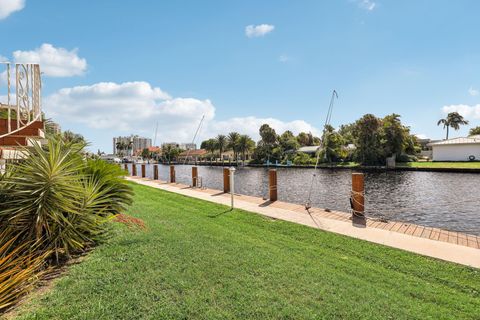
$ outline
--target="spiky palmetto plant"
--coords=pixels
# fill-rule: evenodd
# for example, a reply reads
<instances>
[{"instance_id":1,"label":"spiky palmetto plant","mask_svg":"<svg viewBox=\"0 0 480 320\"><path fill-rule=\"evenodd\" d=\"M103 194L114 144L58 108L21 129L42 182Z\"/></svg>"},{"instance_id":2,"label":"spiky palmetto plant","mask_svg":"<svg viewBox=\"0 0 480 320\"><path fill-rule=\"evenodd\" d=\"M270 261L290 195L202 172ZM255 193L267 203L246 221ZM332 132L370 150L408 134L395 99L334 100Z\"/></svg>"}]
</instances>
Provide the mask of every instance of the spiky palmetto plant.
<instances>
[{"instance_id":1,"label":"spiky palmetto plant","mask_svg":"<svg viewBox=\"0 0 480 320\"><path fill-rule=\"evenodd\" d=\"M84 181L84 185L85 187L89 186L89 190L95 190L95 200L97 208L95 210L96 214L106 217L119 214L123 212L127 206L131 204L132 200L133 192L131 188L123 178L125 171L119 167L111 164L99 159L89 159L87 162L83 172L85 176Z\"/></svg>"},{"instance_id":2,"label":"spiky palmetto plant","mask_svg":"<svg viewBox=\"0 0 480 320\"><path fill-rule=\"evenodd\" d=\"M101 239L106 230L105 222L122 212L131 202L132 190L122 178L125 172L115 165L98 160L86 160L83 151L86 143L66 141L60 137L52 137L45 146L36 144L31 148L23 150L25 157L17 164L10 166L6 174L0 175L0 311L14 303L21 295L30 290L36 278L42 271L48 257L54 253L57 263L62 255L68 257L70 253L84 249Z\"/></svg>"},{"instance_id":3,"label":"spiky palmetto plant","mask_svg":"<svg viewBox=\"0 0 480 320\"><path fill-rule=\"evenodd\" d=\"M5 199L0 215L0 225L18 233L23 241L37 241L43 238L46 249L51 249L58 256L62 254L68 255L73 251L80 250L95 242L104 229L103 222L111 216L119 213L131 200L131 190L121 178L124 173L120 168L110 164L92 161L86 161L83 156L84 143L66 142L62 139L51 139L46 146L35 145L30 149L25 149L26 157L22 162L12 167L2 183L3 195Z\"/></svg>"},{"instance_id":4,"label":"spiky palmetto plant","mask_svg":"<svg viewBox=\"0 0 480 320\"><path fill-rule=\"evenodd\" d=\"M77 210L81 206L83 193L80 173L85 165L80 152L84 145L64 143L60 140L50 140L45 148L37 144L30 149L25 149L26 157L22 162L10 168L9 174L3 181L6 199L3 209L0 213L0 223L6 228L11 229L20 235L20 241L27 241L49 239L45 243L56 252L62 251L66 253L71 249L80 249L84 241L78 237L65 238L64 233L71 223L71 217L81 214Z\"/></svg>"}]
</instances>

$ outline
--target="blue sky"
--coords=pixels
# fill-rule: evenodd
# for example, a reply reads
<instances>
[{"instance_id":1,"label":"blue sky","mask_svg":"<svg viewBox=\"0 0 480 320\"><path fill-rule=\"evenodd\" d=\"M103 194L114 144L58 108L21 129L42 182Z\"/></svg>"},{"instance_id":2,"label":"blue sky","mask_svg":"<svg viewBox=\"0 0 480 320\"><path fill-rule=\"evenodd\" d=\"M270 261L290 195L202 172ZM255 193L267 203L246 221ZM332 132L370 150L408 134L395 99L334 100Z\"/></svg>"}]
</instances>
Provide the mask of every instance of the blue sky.
<instances>
[{"instance_id":1,"label":"blue sky","mask_svg":"<svg viewBox=\"0 0 480 320\"><path fill-rule=\"evenodd\" d=\"M368 112L380 116L397 112L414 133L434 138L444 137L444 131L435 124L447 111L458 110L470 120L472 126L480 125L480 45L478 40L480 1L401 1L369 0L304 1L119 1L0 0L0 36L3 40L0 51L3 60L40 62L44 73L44 109L65 128L84 134L92 142L92 149L111 151L111 136L135 133L152 136L157 121L160 127L157 142L191 140L202 113L207 115L201 138L235 130L255 136L260 123L269 122L280 131L285 129L320 132L332 90L339 92L332 121L335 126L353 121ZM467 128L452 135L467 135ZM0 82L0 94L4 94L4 83Z\"/></svg>"}]
</instances>

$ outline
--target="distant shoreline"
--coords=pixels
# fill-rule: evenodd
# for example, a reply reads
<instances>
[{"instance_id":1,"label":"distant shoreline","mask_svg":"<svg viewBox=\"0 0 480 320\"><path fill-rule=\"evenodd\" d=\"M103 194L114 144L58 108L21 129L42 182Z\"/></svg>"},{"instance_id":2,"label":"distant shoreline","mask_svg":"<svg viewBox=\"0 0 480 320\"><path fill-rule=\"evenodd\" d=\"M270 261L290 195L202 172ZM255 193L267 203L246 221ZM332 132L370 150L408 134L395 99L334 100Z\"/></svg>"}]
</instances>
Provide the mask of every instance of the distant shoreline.
<instances>
[{"instance_id":1,"label":"distant shoreline","mask_svg":"<svg viewBox=\"0 0 480 320\"><path fill-rule=\"evenodd\" d=\"M419 166L414 163L413 165L408 163L401 163L393 168L388 168L385 166L373 166L351 165L327 165L323 164L318 166L317 169L334 170L340 169L341 170L351 170L384 172L389 171L408 171L431 172L467 173L480 173L480 163L478 163L478 167L440 167L441 163L434 163L426 163L432 165L428 166ZM261 164L245 164L245 167L262 168L282 168L305 169L314 169L315 165L289 165L291 166L270 164L271 165ZM185 163L182 162L178 163L171 163L171 165L187 165L228 167L229 166L242 166L241 164L229 163L228 162L222 163L209 162ZM169 165L168 163L162 165Z\"/></svg>"}]
</instances>

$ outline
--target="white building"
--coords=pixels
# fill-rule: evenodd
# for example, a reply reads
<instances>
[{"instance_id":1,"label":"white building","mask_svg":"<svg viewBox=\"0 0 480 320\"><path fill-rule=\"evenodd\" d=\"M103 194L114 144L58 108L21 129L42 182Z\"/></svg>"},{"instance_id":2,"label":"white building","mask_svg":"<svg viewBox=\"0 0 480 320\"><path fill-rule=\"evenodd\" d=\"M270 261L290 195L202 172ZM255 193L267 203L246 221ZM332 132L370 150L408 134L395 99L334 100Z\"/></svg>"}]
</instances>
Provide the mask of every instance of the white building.
<instances>
[{"instance_id":1,"label":"white building","mask_svg":"<svg viewBox=\"0 0 480 320\"><path fill-rule=\"evenodd\" d=\"M430 144L433 150L433 161L465 161L480 160L480 135L474 135L474 136L449 139L433 143Z\"/></svg>"},{"instance_id":2,"label":"white building","mask_svg":"<svg viewBox=\"0 0 480 320\"><path fill-rule=\"evenodd\" d=\"M164 148L168 146L170 146L173 148L178 148L184 150L197 150L197 145L194 143L181 143L171 142L167 142L162 144L162 148Z\"/></svg>"},{"instance_id":3,"label":"white building","mask_svg":"<svg viewBox=\"0 0 480 320\"><path fill-rule=\"evenodd\" d=\"M152 146L152 140L149 138L141 137L137 135L130 135L132 136L118 137L113 137L113 155L117 155L121 153L132 156L133 152L137 150L142 150L148 148ZM127 150L118 150L117 145L118 142L122 142L127 146Z\"/></svg>"},{"instance_id":4,"label":"white building","mask_svg":"<svg viewBox=\"0 0 480 320\"><path fill-rule=\"evenodd\" d=\"M183 143L181 144L180 145L180 149L187 150L197 150L197 147L195 143Z\"/></svg>"}]
</instances>

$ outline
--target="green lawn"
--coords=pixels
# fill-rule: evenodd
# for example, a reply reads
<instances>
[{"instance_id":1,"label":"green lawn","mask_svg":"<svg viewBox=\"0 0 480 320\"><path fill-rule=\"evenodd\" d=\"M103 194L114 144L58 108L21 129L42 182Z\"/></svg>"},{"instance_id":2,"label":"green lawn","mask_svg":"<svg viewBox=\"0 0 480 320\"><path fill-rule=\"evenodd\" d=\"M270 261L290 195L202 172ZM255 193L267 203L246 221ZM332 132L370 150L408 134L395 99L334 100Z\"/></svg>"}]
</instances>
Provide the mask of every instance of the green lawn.
<instances>
[{"instance_id":1,"label":"green lawn","mask_svg":"<svg viewBox=\"0 0 480 320\"><path fill-rule=\"evenodd\" d=\"M397 166L402 167L429 168L456 168L467 169L471 168L480 169L480 161L475 161L477 162L419 162L401 163L397 163Z\"/></svg>"},{"instance_id":2,"label":"green lawn","mask_svg":"<svg viewBox=\"0 0 480 320\"><path fill-rule=\"evenodd\" d=\"M480 271L337 235L286 222L268 219L243 211L227 211L226 207L142 186L135 185L135 204L128 213L145 220L150 230L146 232L132 232L119 225L114 227L114 234L108 242L96 248L82 263L72 266L67 274L56 280L53 289L43 296L34 296L29 303L20 308L19 319L275 319L480 319Z\"/></svg>"}]
</instances>

